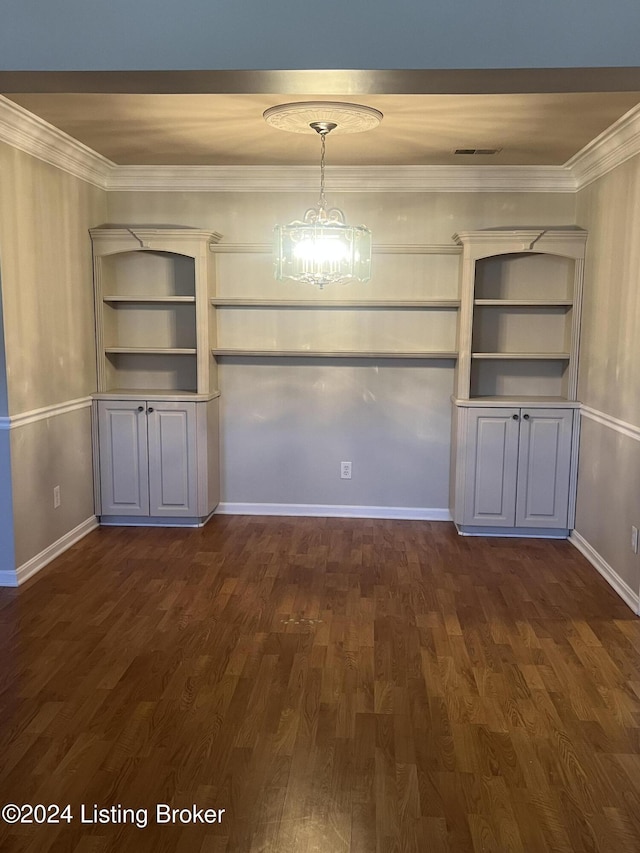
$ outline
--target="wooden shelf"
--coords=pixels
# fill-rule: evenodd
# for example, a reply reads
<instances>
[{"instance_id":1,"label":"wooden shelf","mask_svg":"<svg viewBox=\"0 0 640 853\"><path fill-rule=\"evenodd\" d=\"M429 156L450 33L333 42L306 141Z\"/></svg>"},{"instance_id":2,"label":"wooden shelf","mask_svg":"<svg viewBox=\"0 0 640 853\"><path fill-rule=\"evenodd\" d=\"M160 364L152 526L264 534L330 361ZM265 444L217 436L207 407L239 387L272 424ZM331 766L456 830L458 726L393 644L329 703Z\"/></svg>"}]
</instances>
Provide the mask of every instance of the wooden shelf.
<instances>
[{"instance_id":1,"label":"wooden shelf","mask_svg":"<svg viewBox=\"0 0 640 853\"><path fill-rule=\"evenodd\" d=\"M259 350L214 348L212 352L213 356L256 357L312 358L384 359L409 359L424 360L439 359L456 360L458 356L457 352L449 351L434 351L430 352L420 351L407 352L387 351L334 351L296 350Z\"/></svg>"},{"instance_id":2,"label":"wooden shelf","mask_svg":"<svg viewBox=\"0 0 640 853\"><path fill-rule=\"evenodd\" d=\"M459 246L448 244L375 244L372 248L372 254L425 254L448 255L460 255L462 251ZM270 243L212 243L209 248L211 252L218 254L272 254L274 246Z\"/></svg>"},{"instance_id":3,"label":"wooden shelf","mask_svg":"<svg viewBox=\"0 0 640 853\"><path fill-rule=\"evenodd\" d=\"M501 407L523 406L527 405L554 408L579 408L581 404L576 401L569 401L564 397L557 395L481 395L463 399L452 398L457 406L468 407L496 406Z\"/></svg>"},{"instance_id":4,"label":"wooden shelf","mask_svg":"<svg viewBox=\"0 0 640 853\"><path fill-rule=\"evenodd\" d=\"M406 301L372 300L324 300L312 299L300 300L231 298L215 297L210 300L212 305L220 307L239 308L277 308L350 309L359 308L389 310L409 310L452 309L457 310L460 306L460 300L428 300Z\"/></svg>"},{"instance_id":5,"label":"wooden shelf","mask_svg":"<svg viewBox=\"0 0 640 853\"><path fill-rule=\"evenodd\" d=\"M103 392L98 392L93 394L93 399L106 400L118 400L131 398L136 399L168 400L183 401L207 401L219 397L220 393L218 390L207 393L200 393L183 389L178 389L172 390L152 388L113 388Z\"/></svg>"},{"instance_id":6,"label":"wooden shelf","mask_svg":"<svg viewBox=\"0 0 640 853\"><path fill-rule=\"evenodd\" d=\"M151 303L170 304L195 303L195 296L125 296L112 295L103 297L103 302L108 303L139 303L144 304Z\"/></svg>"},{"instance_id":7,"label":"wooden shelf","mask_svg":"<svg viewBox=\"0 0 640 853\"><path fill-rule=\"evenodd\" d=\"M160 347L156 348L142 347L105 347L105 354L131 354L138 355L142 354L159 355L195 355L197 351L196 348L166 348Z\"/></svg>"},{"instance_id":8,"label":"wooden shelf","mask_svg":"<svg viewBox=\"0 0 640 853\"><path fill-rule=\"evenodd\" d=\"M512 352L508 353L496 352L475 352L471 354L473 359L494 360L538 360L561 361L568 361L570 358L570 354L565 352L557 352L553 353L547 352L532 352L524 353Z\"/></svg>"},{"instance_id":9,"label":"wooden shelf","mask_svg":"<svg viewBox=\"0 0 640 853\"><path fill-rule=\"evenodd\" d=\"M541 300L531 299L527 300L517 299L474 299L474 305L479 306L519 307L538 307L543 308L547 307L551 308L558 307L570 307L574 304L572 300Z\"/></svg>"}]
</instances>

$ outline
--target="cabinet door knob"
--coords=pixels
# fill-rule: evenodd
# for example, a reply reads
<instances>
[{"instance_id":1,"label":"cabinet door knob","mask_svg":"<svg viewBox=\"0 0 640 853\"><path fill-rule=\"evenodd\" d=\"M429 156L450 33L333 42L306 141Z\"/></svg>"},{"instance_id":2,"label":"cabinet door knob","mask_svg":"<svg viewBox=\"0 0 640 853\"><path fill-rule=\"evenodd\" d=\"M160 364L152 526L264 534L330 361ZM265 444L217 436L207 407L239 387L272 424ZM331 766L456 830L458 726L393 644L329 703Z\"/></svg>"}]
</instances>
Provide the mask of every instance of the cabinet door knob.
<instances>
[{"instance_id":1,"label":"cabinet door knob","mask_svg":"<svg viewBox=\"0 0 640 853\"><path fill-rule=\"evenodd\" d=\"M147 410L147 413L151 413L155 410L154 409L153 407L149 407Z\"/></svg>"},{"instance_id":2,"label":"cabinet door knob","mask_svg":"<svg viewBox=\"0 0 640 853\"><path fill-rule=\"evenodd\" d=\"M530 415L528 414L524 414L523 417L523 419L528 420L530 419Z\"/></svg>"},{"instance_id":3,"label":"cabinet door knob","mask_svg":"<svg viewBox=\"0 0 640 853\"><path fill-rule=\"evenodd\" d=\"M518 421L519 419L519 415L517 414L513 414L512 417L513 420Z\"/></svg>"},{"instance_id":4,"label":"cabinet door knob","mask_svg":"<svg viewBox=\"0 0 640 853\"><path fill-rule=\"evenodd\" d=\"M138 406L137 411L139 412L143 412L144 410L144 406Z\"/></svg>"}]
</instances>

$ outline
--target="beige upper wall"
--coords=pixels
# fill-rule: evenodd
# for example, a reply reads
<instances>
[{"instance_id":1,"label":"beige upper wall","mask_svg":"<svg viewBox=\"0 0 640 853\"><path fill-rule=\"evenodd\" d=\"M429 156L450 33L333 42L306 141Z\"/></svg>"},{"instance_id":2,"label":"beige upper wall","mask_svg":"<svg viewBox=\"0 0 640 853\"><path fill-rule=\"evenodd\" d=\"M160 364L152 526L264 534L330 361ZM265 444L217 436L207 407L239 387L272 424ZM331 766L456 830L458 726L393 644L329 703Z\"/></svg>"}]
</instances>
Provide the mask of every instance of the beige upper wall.
<instances>
[{"instance_id":1,"label":"beige upper wall","mask_svg":"<svg viewBox=\"0 0 640 853\"><path fill-rule=\"evenodd\" d=\"M589 406L640 427L640 239L640 156L635 156L577 194L577 223L588 230L579 385L579 399Z\"/></svg>"},{"instance_id":2,"label":"beige upper wall","mask_svg":"<svg viewBox=\"0 0 640 853\"><path fill-rule=\"evenodd\" d=\"M372 230L374 243L440 243L455 246L451 236L458 230L512 225L573 224L575 219L575 197L569 193L454 193L438 192L412 193L333 193L328 182L327 195L329 206L341 206L348 222L365 224ZM307 208L316 203L317 192L304 193L138 192L113 192L108 193L108 214L110 222L127 223L177 224L210 229L221 232L223 242L270 242L274 224L299 219Z\"/></svg>"},{"instance_id":3,"label":"beige upper wall","mask_svg":"<svg viewBox=\"0 0 640 853\"><path fill-rule=\"evenodd\" d=\"M107 193L7 145L0 144L0 173L3 177L0 198L0 256L8 385L8 412L13 415L88 395L95 390L95 361L91 251L88 228L105 220Z\"/></svg>"}]
</instances>

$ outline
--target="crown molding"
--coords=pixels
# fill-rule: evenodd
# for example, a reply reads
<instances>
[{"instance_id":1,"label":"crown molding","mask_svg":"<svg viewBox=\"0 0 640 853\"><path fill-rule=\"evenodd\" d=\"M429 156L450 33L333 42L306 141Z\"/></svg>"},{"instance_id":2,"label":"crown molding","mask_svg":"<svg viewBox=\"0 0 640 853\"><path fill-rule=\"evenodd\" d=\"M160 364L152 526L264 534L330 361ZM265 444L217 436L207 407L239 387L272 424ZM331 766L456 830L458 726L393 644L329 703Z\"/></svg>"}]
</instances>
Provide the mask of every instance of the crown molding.
<instances>
[{"instance_id":1,"label":"crown molding","mask_svg":"<svg viewBox=\"0 0 640 853\"><path fill-rule=\"evenodd\" d=\"M572 173L563 166L357 166L327 167L327 184L332 192L575 192L576 186ZM114 191L199 192L283 192L316 191L318 186L318 167L309 166L117 166L109 172L107 188Z\"/></svg>"},{"instance_id":2,"label":"crown molding","mask_svg":"<svg viewBox=\"0 0 640 853\"><path fill-rule=\"evenodd\" d=\"M584 147L565 163L565 167L573 174L576 182L576 189L580 190L632 157L640 153L640 104L638 104Z\"/></svg>"},{"instance_id":3,"label":"crown molding","mask_svg":"<svg viewBox=\"0 0 640 853\"><path fill-rule=\"evenodd\" d=\"M0 94L0 141L27 153L101 189L131 192L282 192L316 191L318 182L317 166L120 166ZM640 105L637 105L561 166L336 166L327 168L328 184L333 192L575 192L640 152Z\"/></svg>"},{"instance_id":4,"label":"crown molding","mask_svg":"<svg viewBox=\"0 0 640 853\"><path fill-rule=\"evenodd\" d=\"M0 141L37 158L75 177L88 182L101 189L107 189L107 176L114 167L112 162L62 131L0 94Z\"/></svg>"}]
</instances>

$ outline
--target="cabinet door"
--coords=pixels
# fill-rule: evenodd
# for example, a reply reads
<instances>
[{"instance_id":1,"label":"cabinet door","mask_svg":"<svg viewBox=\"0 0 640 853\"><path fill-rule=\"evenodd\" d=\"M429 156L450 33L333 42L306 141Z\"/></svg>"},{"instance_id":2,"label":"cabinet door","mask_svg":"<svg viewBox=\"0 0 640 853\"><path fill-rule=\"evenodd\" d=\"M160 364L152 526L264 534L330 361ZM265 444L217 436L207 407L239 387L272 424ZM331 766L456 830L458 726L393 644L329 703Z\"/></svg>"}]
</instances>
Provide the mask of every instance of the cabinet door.
<instances>
[{"instance_id":1,"label":"cabinet door","mask_svg":"<svg viewBox=\"0 0 640 853\"><path fill-rule=\"evenodd\" d=\"M197 472L196 403L188 402L149 402L147 419L149 452L149 500L151 516L197 516Z\"/></svg>"},{"instance_id":2,"label":"cabinet door","mask_svg":"<svg viewBox=\"0 0 640 853\"><path fill-rule=\"evenodd\" d=\"M568 520L568 506L570 475L573 411L556 409L522 409L518 469L518 487L516 507L516 526L527 527L567 528Z\"/></svg>"},{"instance_id":3,"label":"cabinet door","mask_svg":"<svg viewBox=\"0 0 640 853\"><path fill-rule=\"evenodd\" d=\"M516 486L518 458L519 408L479 408L470 410L467 433L464 525L504 526L514 526L515 520Z\"/></svg>"},{"instance_id":4,"label":"cabinet door","mask_svg":"<svg viewBox=\"0 0 640 853\"><path fill-rule=\"evenodd\" d=\"M147 444L147 423L146 406L143 401L98 401L101 511L103 515L140 516L149 514L149 506Z\"/></svg>"}]
</instances>

